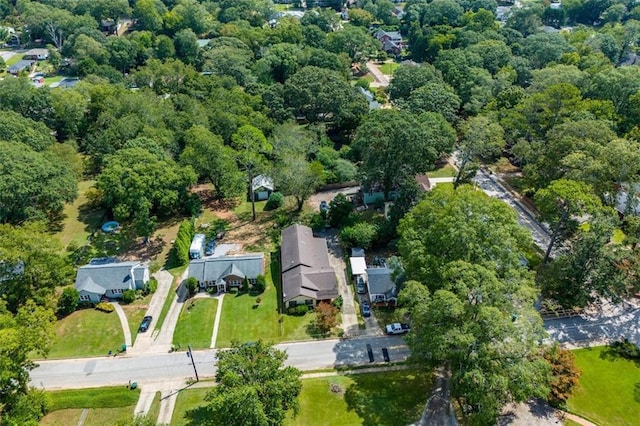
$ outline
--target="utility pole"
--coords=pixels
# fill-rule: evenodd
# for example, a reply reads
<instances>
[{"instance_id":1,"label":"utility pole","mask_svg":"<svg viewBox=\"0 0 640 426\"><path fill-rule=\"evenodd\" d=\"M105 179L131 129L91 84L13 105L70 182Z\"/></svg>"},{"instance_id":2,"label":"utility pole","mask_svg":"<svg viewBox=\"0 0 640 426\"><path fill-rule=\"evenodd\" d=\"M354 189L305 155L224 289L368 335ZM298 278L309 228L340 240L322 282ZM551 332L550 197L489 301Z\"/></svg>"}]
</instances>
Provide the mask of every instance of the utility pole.
<instances>
[{"instance_id":1,"label":"utility pole","mask_svg":"<svg viewBox=\"0 0 640 426\"><path fill-rule=\"evenodd\" d=\"M191 361L194 371L196 378L196 382L199 382L199 379L195 363L194 361L192 349L190 345L188 345L188 350L187 354L189 358L190 356Z\"/></svg>"}]
</instances>

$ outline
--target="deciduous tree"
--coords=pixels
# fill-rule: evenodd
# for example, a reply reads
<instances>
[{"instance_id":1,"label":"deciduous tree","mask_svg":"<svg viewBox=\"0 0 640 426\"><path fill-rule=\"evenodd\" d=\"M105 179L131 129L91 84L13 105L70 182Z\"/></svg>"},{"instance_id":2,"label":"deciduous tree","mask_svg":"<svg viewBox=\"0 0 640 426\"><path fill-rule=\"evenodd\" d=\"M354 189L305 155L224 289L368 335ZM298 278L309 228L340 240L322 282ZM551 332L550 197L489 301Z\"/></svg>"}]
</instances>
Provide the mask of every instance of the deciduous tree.
<instances>
[{"instance_id":1,"label":"deciduous tree","mask_svg":"<svg viewBox=\"0 0 640 426\"><path fill-rule=\"evenodd\" d=\"M206 400L211 413L205 424L225 426L235 424L247 424L264 426L282 424L289 411L296 413L298 405L297 398L301 391L300 372L292 366L284 367L287 356L286 352L278 350L260 341L241 344L233 343L231 349L219 352L217 356L216 386L207 394Z\"/></svg>"}]
</instances>

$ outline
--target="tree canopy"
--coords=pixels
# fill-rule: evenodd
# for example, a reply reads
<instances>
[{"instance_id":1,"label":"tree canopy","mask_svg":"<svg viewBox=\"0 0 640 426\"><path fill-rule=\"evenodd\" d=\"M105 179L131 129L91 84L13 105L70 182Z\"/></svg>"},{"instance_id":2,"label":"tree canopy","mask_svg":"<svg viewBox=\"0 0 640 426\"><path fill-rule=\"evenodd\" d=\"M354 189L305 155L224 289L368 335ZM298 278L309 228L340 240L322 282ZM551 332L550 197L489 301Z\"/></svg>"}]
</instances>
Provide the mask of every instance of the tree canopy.
<instances>
[{"instance_id":1,"label":"tree canopy","mask_svg":"<svg viewBox=\"0 0 640 426\"><path fill-rule=\"evenodd\" d=\"M217 356L216 386L207 394L208 409L211 413L206 424L213 425L248 424L264 426L282 424L288 412L297 413L297 398L301 390L300 372L292 366L284 367L287 354L260 341L241 344L233 343L231 349L219 352Z\"/></svg>"}]
</instances>

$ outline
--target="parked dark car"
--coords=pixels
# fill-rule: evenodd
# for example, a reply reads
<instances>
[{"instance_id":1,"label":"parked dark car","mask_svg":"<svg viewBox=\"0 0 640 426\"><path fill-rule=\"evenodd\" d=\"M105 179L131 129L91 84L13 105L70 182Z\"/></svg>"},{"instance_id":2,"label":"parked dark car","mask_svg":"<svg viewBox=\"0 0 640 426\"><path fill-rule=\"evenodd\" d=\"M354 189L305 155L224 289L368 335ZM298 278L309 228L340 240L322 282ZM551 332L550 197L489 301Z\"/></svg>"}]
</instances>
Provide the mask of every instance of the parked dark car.
<instances>
[{"instance_id":1,"label":"parked dark car","mask_svg":"<svg viewBox=\"0 0 640 426\"><path fill-rule=\"evenodd\" d=\"M145 316L142 321L140 325L139 330L141 332L146 332L150 326L151 323L153 318L152 316Z\"/></svg>"},{"instance_id":2,"label":"parked dark car","mask_svg":"<svg viewBox=\"0 0 640 426\"><path fill-rule=\"evenodd\" d=\"M328 209L328 203L324 200L320 202L320 207L319 205L320 212L326 212Z\"/></svg>"},{"instance_id":3,"label":"parked dark car","mask_svg":"<svg viewBox=\"0 0 640 426\"><path fill-rule=\"evenodd\" d=\"M361 308L362 314L364 317L368 317L371 316L371 308L369 302L365 301L364 300L361 304Z\"/></svg>"},{"instance_id":4,"label":"parked dark car","mask_svg":"<svg viewBox=\"0 0 640 426\"><path fill-rule=\"evenodd\" d=\"M216 242L214 238L207 243L205 250L205 255L208 256L212 255L214 254Z\"/></svg>"}]
</instances>

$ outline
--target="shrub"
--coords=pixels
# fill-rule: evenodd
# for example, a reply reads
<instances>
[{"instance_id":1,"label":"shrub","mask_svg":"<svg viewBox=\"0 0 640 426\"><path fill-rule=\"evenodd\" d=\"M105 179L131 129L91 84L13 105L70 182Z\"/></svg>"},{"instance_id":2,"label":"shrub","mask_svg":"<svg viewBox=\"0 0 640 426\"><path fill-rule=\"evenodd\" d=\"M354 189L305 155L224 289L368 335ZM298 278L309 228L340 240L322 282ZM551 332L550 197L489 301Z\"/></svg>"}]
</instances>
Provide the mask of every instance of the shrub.
<instances>
[{"instance_id":1,"label":"shrub","mask_svg":"<svg viewBox=\"0 0 640 426\"><path fill-rule=\"evenodd\" d=\"M341 295L339 295L332 303L337 309L341 309L344 301Z\"/></svg>"},{"instance_id":2,"label":"shrub","mask_svg":"<svg viewBox=\"0 0 640 426\"><path fill-rule=\"evenodd\" d=\"M134 302L136 298L136 293L133 289L129 289L125 291L124 290L122 299L125 304L129 304Z\"/></svg>"},{"instance_id":3,"label":"shrub","mask_svg":"<svg viewBox=\"0 0 640 426\"><path fill-rule=\"evenodd\" d=\"M547 399L552 406L557 407L561 407L571 395L573 389L578 383L581 372L575 364L575 356L570 350L561 349L557 343L552 346L546 348L543 353L544 359L550 364L552 375L550 393Z\"/></svg>"},{"instance_id":4,"label":"shrub","mask_svg":"<svg viewBox=\"0 0 640 426\"><path fill-rule=\"evenodd\" d=\"M152 277L146 284L144 288L144 293L145 295L154 293L157 291L158 283L157 279L153 277Z\"/></svg>"},{"instance_id":5,"label":"shrub","mask_svg":"<svg viewBox=\"0 0 640 426\"><path fill-rule=\"evenodd\" d=\"M353 205L346 197L343 193L339 193L330 201L328 214L327 216L328 222L332 227L336 228L344 226L348 220L350 215L353 211L354 208Z\"/></svg>"},{"instance_id":6,"label":"shrub","mask_svg":"<svg viewBox=\"0 0 640 426\"><path fill-rule=\"evenodd\" d=\"M79 294L77 290L73 287L65 287L59 299L58 298L57 310L56 312L59 317L63 317L69 315L77 309L79 301Z\"/></svg>"},{"instance_id":7,"label":"shrub","mask_svg":"<svg viewBox=\"0 0 640 426\"><path fill-rule=\"evenodd\" d=\"M248 292L249 290L249 283L248 278L245 277L242 282L241 291L244 292Z\"/></svg>"},{"instance_id":8,"label":"shrub","mask_svg":"<svg viewBox=\"0 0 640 426\"><path fill-rule=\"evenodd\" d=\"M114 308L110 303L106 302L99 302L95 307L95 309L104 312L109 313L114 311Z\"/></svg>"},{"instance_id":9,"label":"shrub","mask_svg":"<svg viewBox=\"0 0 640 426\"><path fill-rule=\"evenodd\" d=\"M349 227L346 227L341 230L339 236L341 244L345 249L349 249L353 247L361 247L365 249L370 248L377 235L378 227L374 224L362 222Z\"/></svg>"},{"instance_id":10,"label":"shrub","mask_svg":"<svg viewBox=\"0 0 640 426\"><path fill-rule=\"evenodd\" d=\"M266 281L265 276L261 274L256 277L256 281L254 285L253 284L253 289L256 293L260 293L259 294L264 292L266 288Z\"/></svg>"},{"instance_id":11,"label":"shrub","mask_svg":"<svg viewBox=\"0 0 640 426\"><path fill-rule=\"evenodd\" d=\"M257 297L255 300L256 304L260 305L258 304L260 304L262 300L261 297Z\"/></svg>"},{"instance_id":12,"label":"shrub","mask_svg":"<svg viewBox=\"0 0 640 426\"><path fill-rule=\"evenodd\" d=\"M192 277L190 277L185 281L185 285L188 290L190 295L195 295L197 291L198 286L198 282L196 278Z\"/></svg>"},{"instance_id":13,"label":"shrub","mask_svg":"<svg viewBox=\"0 0 640 426\"><path fill-rule=\"evenodd\" d=\"M326 334L330 332L332 328L337 325L337 319L338 309L334 306L327 303L323 302L318 304L316 308L316 326L322 333Z\"/></svg>"},{"instance_id":14,"label":"shrub","mask_svg":"<svg viewBox=\"0 0 640 426\"><path fill-rule=\"evenodd\" d=\"M624 339L624 341L616 341L611 344L611 348L618 354L622 357L632 360L636 359L640 359L640 348L636 345L628 340L629 339Z\"/></svg>"},{"instance_id":15,"label":"shrub","mask_svg":"<svg viewBox=\"0 0 640 426\"><path fill-rule=\"evenodd\" d=\"M298 305L294 307L289 307L287 312L292 315L300 316L304 316L309 310L309 308L305 305Z\"/></svg>"},{"instance_id":16,"label":"shrub","mask_svg":"<svg viewBox=\"0 0 640 426\"><path fill-rule=\"evenodd\" d=\"M265 210L274 210L282 206L284 202L284 196L279 192L273 192L269 197L265 206Z\"/></svg>"}]
</instances>

